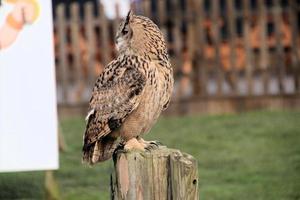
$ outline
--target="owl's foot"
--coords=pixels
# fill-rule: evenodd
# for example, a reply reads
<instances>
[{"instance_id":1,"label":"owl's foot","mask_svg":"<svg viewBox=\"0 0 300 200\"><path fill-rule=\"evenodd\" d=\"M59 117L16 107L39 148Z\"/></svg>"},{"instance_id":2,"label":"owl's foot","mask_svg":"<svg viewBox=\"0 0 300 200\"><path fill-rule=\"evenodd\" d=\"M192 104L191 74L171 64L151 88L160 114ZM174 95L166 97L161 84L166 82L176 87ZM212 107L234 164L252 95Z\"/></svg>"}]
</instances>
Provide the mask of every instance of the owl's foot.
<instances>
[{"instance_id":1,"label":"owl's foot","mask_svg":"<svg viewBox=\"0 0 300 200\"><path fill-rule=\"evenodd\" d=\"M134 149L137 149L143 151L145 150L145 146L141 143L135 138L133 138L127 141L126 142L124 146L124 150L127 151Z\"/></svg>"},{"instance_id":2,"label":"owl's foot","mask_svg":"<svg viewBox=\"0 0 300 200\"><path fill-rule=\"evenodd\" d=\"M124 143L121 142L121 144L120 142L114 151L113 155L114 154L115 155L119 153L125 153L126 151L124 149Z\"/></svg>"},{"instance_id":3,"label":"owl's foot","mask_svg":"<svg viewBox=\"0 0 300 200\"><path fill-rule=\"evenodd\" d=\"M145 150L150 151L158 148L160 148L158 147L163 145L161 142L157 141L145 141L145 140L141 138L140 137L138 141L144 146Z\"/></svg>"}]
</instances>

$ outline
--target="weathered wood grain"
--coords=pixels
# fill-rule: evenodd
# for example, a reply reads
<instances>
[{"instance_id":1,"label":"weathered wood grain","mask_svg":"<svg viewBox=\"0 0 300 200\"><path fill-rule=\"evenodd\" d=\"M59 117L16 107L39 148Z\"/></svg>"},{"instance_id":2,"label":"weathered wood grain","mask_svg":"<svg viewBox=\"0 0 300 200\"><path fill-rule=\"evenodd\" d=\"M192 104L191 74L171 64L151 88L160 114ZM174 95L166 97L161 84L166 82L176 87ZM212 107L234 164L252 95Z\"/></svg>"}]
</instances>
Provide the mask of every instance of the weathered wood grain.
<instances>
[{"instance_id":1,"label":"weathered wood grain","mask_svg":"<svg viewBox=\"0 0 300 200\"><path fill-rule=\"evenodd\" d=\"M120 152L115 155L114 160L115 171L111 179L111 199L116 200L166 200L198 200L198 180L197 161L190 155L186 154L174 149L169 149L165 147L160 147L159 149L149 152L133 151L128 153Z\"/></svg>"}]
</instances>

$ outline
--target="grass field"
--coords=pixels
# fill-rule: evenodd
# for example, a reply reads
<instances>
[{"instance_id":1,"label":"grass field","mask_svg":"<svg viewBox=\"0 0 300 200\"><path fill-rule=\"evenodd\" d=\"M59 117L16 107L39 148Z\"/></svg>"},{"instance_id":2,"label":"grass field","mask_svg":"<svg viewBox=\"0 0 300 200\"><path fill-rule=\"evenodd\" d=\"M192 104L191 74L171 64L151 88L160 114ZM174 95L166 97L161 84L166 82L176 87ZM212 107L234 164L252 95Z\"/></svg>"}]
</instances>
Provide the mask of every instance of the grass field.
<instances>
[{"instance_id":1,"label":"grass field","mask_svg":"<svg viewBox=\"0 0 300 200\"><path fill-rule=\"evenodd\" d=\"M254 112L232 115L177 117L161 118L146 139L152 139L159 140L169 147L179 149L195 156L199 163L200 199L205 200L278 200L295 200L300 199L300 112L285 112ZM111 161L90 168L81 164L81 153L82 133L84 129L84 118L74 118L63 120L61 124L68 148L66 152L60 154L60 169L55 173L60 189L62 199L77 200L109 199L109 180L112 167ZM43 189L44 173L40 172L31 172L29 173L12 173L0 174L0 199L43 199L44 195Z\"/></svg>"}]
</instances>

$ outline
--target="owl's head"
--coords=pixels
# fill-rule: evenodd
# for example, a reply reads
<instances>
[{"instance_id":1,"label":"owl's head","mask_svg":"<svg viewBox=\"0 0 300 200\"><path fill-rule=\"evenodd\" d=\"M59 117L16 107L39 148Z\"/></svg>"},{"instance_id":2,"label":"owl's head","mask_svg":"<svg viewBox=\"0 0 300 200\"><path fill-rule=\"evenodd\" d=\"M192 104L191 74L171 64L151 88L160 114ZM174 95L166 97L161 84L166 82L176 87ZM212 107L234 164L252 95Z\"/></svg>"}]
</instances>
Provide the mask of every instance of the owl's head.
<instances>
[{"instance_id":1,"label":"owl's head","mask_svg":"<svg viewBox=\"0 0 300 200\"><path fill-rule=\"evenodd\" d=\"M119 53L132 53L140 55L147 58L153 59L157 59L161 57L167 57L167 51L163 35L157 26L157 25L152 22L149 18L142 16L134 15L132 11L129 11L126 18L122 21L117 32L116 37L116 46Z\"/></svg>"}]
</instances>

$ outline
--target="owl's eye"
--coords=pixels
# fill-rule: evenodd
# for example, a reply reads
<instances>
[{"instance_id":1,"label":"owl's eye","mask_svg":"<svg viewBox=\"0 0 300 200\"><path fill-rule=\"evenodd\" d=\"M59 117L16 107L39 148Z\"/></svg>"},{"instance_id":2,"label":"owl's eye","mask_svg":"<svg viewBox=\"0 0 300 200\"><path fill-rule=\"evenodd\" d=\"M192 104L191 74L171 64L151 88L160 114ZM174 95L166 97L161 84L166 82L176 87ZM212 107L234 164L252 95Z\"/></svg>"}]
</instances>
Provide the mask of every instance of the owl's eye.
<instances>
[{"instance_id":1,"label":"owl's eye","mask_svg":"<svg viewBox=\"0 0 300 200\"><path fill-rule=\"evenodd\" d=\"M125 35L128 33L128 30L124 28L122 31L122 34Z\"/></svg>"}]
</instances>

